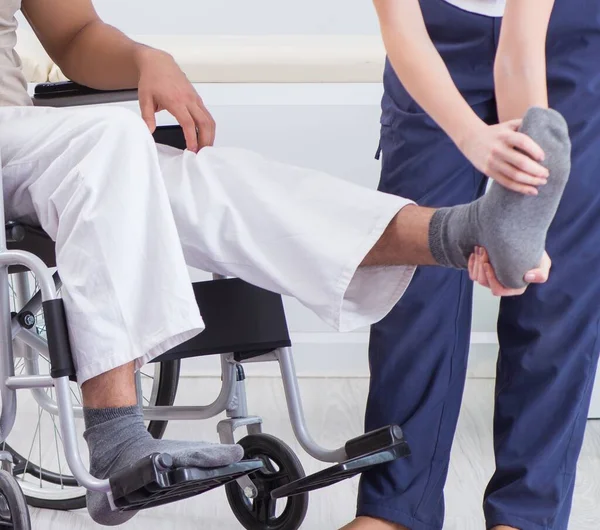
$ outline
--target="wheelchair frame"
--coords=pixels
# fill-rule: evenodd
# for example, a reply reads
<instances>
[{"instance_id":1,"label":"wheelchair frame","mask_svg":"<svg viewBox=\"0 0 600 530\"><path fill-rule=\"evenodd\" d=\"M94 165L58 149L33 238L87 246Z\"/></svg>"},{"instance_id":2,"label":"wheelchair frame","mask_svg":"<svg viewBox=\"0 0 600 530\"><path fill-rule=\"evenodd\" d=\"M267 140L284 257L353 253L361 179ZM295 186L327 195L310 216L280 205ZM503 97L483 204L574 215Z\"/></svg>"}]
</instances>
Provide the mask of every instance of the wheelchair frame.
<instances>
[{"instance_id":1,"label":"wheelchair frame","mask_svg":"<svg viewBox=\"0 0 600 530\"><path fill-rule=\"evenodd\" d=\"M109 480L98 480L89 474L82 462L76 438L74 418L83 416L83 408L72 403L69 377L53 378L49 375L39 375L38 353L49 355L48 342L28 328L20 321L19 314L26 312L37 313L42 307L43 301L60 298L51 293L61 287L57 273L52 277L50 271L38 257L27 252L6 250L6 234L0 233L0 281L7 285L0 288L0 303L10 315L9 297L8 266L17 265L27 266L37 278L41 288L11 320L10 329L0 328L0 339L5 354L0 357L0 394L2 398L2 411L0 415L0 432L3 439L8 438L16 417L16 389L30 389L38 405L47 412L58 416L68 465L74 476L82 486L93 491L110 492ZM220 355L221 363L222 383L219 395L211 404L204 406L173 406L169 407L151 406L143 408L145 420L199 420L212 418L224 412L228 418L219 422L217 428L221 443L235 443L234 432L241 427L247 427L249 435L262 433L262 419L257 416L248 416L245 383L244 379L239 377L237 367L245 362L270 362L275 361L279 363L289 416L294 433L302 448L315 459L329 463L344 462L348 457L344 446L331 451L318 445L309 433L305 419L291 348L282 348L273 352L245 361L234 361L233 353ZM34 354L25 360L26 375L14 375L14 355L12 345L13 340L29 347ZM15 288L20 299L26 291L27 272L16 273ZM52 386L56 387L57 397L56 402L39 390ZM237 480L243 488L255 488L247 476Z\"/></svg>"},{"instance_id":2,"label":"wheelchair frame","mask_svg":"<svg viewBox=\"0 0 600 530\"><path fill-rule=\"evenodd\" d=\"M29 389L36 402L43 410L59 418L59 426L68 467L79 484L89 490L107 493L112 502L111 483L109 479L99 479L91 475L81 459L74 419L83 416L83 408L72 403L69 372L64 367L72 362L61 297L57 293L61 283L57 272L53 275L44 261L31 252L7 249L7 231L0 232L0 314L10 315L9 267L20 266L32 272L37 280L40 289L32 295L29 289L28 272L17 272L15 278L15 291L22 307L10 319L4 318L0 324L0 387L1 406L0 417L0 440L6 440L15 423L17 409L16 390ZM278 362L284 389L289 416L295 437L306 452L318 461L340 464L317 474L314 484L303 479L297 492L289 489L277 498L303 493L338 481L361 472L374 465L406 456L409 452L399 427L389 426L349 441L342 447L332 450L321 447L310 434L305 419L291 347L280 348L245 360L236 359L233 353L220 354L222 381L220 392L214 402L204 406L143 406L145 420L195 420L211 418L225 412L227 417L218 423L217 430L222 443L235 443L234 431L245 427L249 435L262 434L262 418L248 414L244 372L241 364L248 362ZM42 307L47 321L47 341L32 330L33 324L27 315L36 314ZM246 497L252 499L259 493L251 475L245 474L235 479ZM106 95L98 96L96 91L87 91L78 102L69 101L69 105L107 102ZM17 345L18 355L24 357L25 375L15 375L13 342ZM49 356L51 363L51 375L40 374L38 359L40 354ZM136 91L113 95L112 101L125 101L136 98ZM56 402L43 389L53 387L56 392ZM10 455L0 453L0 461L5 468ZM6 223L4 205L0 200L0 218ZM66 95L73 95L69 91L75 84L69 83ZM52 106L67 106L63 103L52 102ZM214 280L225 280L222 276L213 275Z\"/></svg>"}]
</instances>

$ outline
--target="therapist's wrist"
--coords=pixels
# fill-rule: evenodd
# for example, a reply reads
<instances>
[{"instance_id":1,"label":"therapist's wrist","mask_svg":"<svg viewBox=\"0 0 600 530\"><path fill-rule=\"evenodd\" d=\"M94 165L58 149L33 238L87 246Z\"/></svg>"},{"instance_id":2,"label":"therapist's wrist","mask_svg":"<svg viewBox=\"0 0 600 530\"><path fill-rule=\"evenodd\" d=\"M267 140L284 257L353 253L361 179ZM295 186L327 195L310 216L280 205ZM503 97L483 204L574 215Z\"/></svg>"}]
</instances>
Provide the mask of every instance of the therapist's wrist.
<instances>
[{"instance_id":1,"label":"therapist's wrist","mask_svg":"<svg viewBox=\"0 0 600 530\"><path fill-rule=\"evenodd\" d=\"M472 138L482 133L488 125L473 112L472 115L467 116L462 120L457 120L453 126L451 131L446 131L460 151L464 154L467 146L471 142Z\"/></svg>"}]
</instances>

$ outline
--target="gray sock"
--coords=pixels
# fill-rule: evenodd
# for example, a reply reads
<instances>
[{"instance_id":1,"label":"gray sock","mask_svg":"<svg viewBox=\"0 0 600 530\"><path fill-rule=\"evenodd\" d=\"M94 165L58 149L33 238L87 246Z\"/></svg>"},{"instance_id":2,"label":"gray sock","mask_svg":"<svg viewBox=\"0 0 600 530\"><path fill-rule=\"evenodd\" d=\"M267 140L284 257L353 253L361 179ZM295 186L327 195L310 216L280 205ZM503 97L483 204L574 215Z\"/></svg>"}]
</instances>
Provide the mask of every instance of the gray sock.
<instances>
[{"instance_id":1,"label":"gray sock","mask_svg":"<svg viewBox=\"0 0 600 530\"><path fill-rule=\"evenodd\" d=\"M531 137L545 152L544 166L548 168L550 173L547 184L539 187L537 196L529 196L508 190L494 181L486 195L470 204L440 209L432 217L429 232L429 244L433 256L440 265L465 269L475 246L485 247L498 279L506 288L521 288L527 286L524 277L526 272L538 266L544 252L547 232L556 212L570 173L570 153L571 147L567 124L557 111L539 108L530 108L524 118L521 131Z\"/></svg>"},{"instance_id":2,"label":"gray sock","mask_svg":"<svg viewBox=\"0 0 600 530\"><path fill-rule=\"evenodd\" d=\"M148 432L144 424L142 412L138 406L133 407L98 409L83 409L86 428L84 437L88 445L90 457L90 472L95 476L103 479L117 471L153 453L167 453L171 455L175 465L181 467L194 467L209 468L225 466L240 461L243 457L243 449L238 445L211 444L204 442L192 442L156 440ZM87 492L87 507L92 519L99 524L107 526L117 526L132 518L136 512L112 512L106 494L95 492Z\"/></svg>"}]
</instances>

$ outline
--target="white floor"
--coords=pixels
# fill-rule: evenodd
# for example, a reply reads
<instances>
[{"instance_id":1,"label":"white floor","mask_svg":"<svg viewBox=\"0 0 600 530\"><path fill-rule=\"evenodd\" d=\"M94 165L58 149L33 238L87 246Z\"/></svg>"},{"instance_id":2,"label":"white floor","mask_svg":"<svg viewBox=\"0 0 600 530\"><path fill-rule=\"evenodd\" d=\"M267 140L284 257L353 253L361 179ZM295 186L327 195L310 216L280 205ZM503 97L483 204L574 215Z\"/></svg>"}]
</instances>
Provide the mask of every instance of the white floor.
<instances>
[{"instance_id":1,"label":"white floor","mask_svg":"<svg viewBox=\"0 0 600 530\"><path fill-rule=\"evenodd\" d=\"M491 428L493 380L470 380L467 386L463 410L456 440L447 488L447 522L444 530L485 530L480 507L483 489L493 469ZM320 443L333 447L362 432L362 421L368 381L364 379L302 379L301 384L307 417L314 436ZM231 513L222 490L215 490L197 498L142 513L121 528L129 530L175 529L180 530L232 530L241 528ZM572 530L598 530L600 524L600 423L590 422L580 463L576 498L571 526ZM305 456L294 441L287 415L280 380L274 378L248 379L249 412L263 416L266 432L280 437L291 445L299 454L307 472L312 472L324 466ZM357 483L354 479L312 494L307 518L302 528L309 530L328 530L337 528L353 517ZM35 530L89 530L102 527L94 525L84 512L68 513L32 510L32 525ZM213 379L182 379L179 404L204 404L217 391L218 381ZM214 427L216 420L196 423L180 422L170 424L167 435L189 439L216 439Z\"/></svg>"}]
</instances>

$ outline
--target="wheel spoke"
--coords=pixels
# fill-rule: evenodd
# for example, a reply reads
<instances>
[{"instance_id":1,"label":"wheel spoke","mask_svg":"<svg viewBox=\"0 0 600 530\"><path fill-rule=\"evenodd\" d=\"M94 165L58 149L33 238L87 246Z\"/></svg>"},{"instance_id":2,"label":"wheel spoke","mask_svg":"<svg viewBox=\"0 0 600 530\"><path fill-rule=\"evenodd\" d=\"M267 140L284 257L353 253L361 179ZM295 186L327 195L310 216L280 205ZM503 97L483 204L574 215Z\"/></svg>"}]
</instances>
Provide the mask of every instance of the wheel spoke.
<instances>
[{"instance_id":1,"label":"wheel spoke","mask_svg":"<svg viewBox=\"0 0 600 530\"><path fill-rule=\"evenodd\" d=\"M264 478L264 482L269 484L268 488L270 492L278 488L286 485L293 481L289 474L284 472L278 472L273 475L269 475Z\"/></svg>"},{"instance_id":2,"label":"wheel spoke","mask_svg":"<svg viewBox=\"0 0 600 530\"><path fill-rule=\"evenodd\" d=\"M54 435L56 450L60 480L61 489L64 489L64 487L62 471L60 455L58 440L60 437L60 433L57 428L55 419L53 414L51 417L53 424L54 431ZM42 466L40 460L40 468ZM62 444L62 437L61 442ZM51 395L52 398L52 392Z\"/></svg>"},{"instance_id":3,"label":"wheel spoke","mask_svg":"<svg viewBox=\"0 0 600 530\"><path fill-rule=\"evenodd\" d=\"M254 499L252 510L257 520L262 523L267 523L275 518L276 510L276 503L269 496L265 496Z\"/></svg>"},{"instance_id":4,"label":"wheel spoke","mask_svg":"<svg viewBox=\"0 0 600 530\"><path fill-rule=\"evenodd\" d=\"M23 481L27 472L27 468L29 464L31 456L35 443L35 438L40 426L42 410L42 408L38 406L39 411L37 424L36 427L33 437L32 442L25 465L23 473Z\"/></svg>"},{"instance_id":5,"label":"wheel spoke","mask_svg":"<svg viewBox=\"0 0 600 530\"><path fill-rule=\"evenodd\" d=\"M43 429L39 428L39 466L41 469L42 465L42 430ZM40 473L39 479L40 485L40 489L44 488L43 487L42 480L42 474ZM40 415L40 421L41 419L41 413Z\"/></svg>"},{"instance_id":6,"label":"wheel spoke","mask_svg":"<svg viewBox=\"0 0 600 530\"><path fill-rule=\"evenodd\" d=\"M50 361L48 357L47 357L41 353L40 352L36 352L38 356L45 360L48 365L50 365Z\"/></svg>"},{"instance_id":7,"label":"wheel spoke","mask_svg":"<svg viewBox=\"0 0 600 530\"><path fill-rule=\"evenodd\" d=\"M24 359L19 357L15 365L15 373L22 374L24 367Z\"/></svg>"},{"instance_id":8,"label":"wheel spoke","mask_svg":"<svg viewBox=\"0 0 600 530\"><path fill-rule=\"evenodd\" d=\"M52 419L56 433L57 433L61 443L64 446L60 429L59 430L56 426L56 420L54 416L55 415L50 415ZM54 399L54 395L53 397L52 389L51 392L50 396L53 401Z\"/></svg>"},{"instance_id":9,"label":"wheel spoke","mask_svg":"<svg viewBox=\"0 0 600 530\"><path fill-rule=\"evenodd\" d=\"M264 469L260 471L266 475L270 475L275 474L278 472L272 460L268 457L263 455L259 455L259 458L263 461Z\"/></svg>"},{"instance_id":10,"label":"wheel spoke","mask_svg":"<svg viewBox=\"0 0 600 530\"><path fill-rule=\"evenodd\" d=\"M70 391L73 396L79 405L81 405L81 403L80 399L75 393L72 388L73 387L70 387Z\"/></svg>"}]
</instances>

